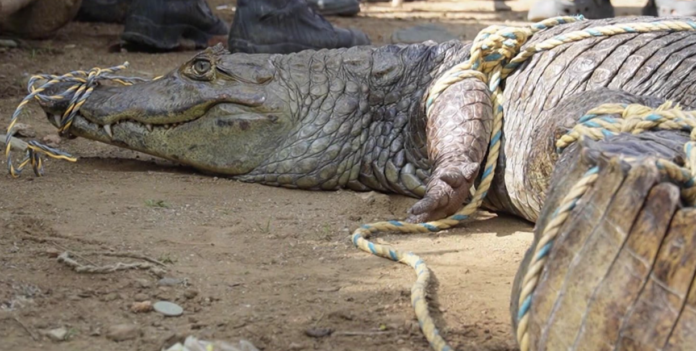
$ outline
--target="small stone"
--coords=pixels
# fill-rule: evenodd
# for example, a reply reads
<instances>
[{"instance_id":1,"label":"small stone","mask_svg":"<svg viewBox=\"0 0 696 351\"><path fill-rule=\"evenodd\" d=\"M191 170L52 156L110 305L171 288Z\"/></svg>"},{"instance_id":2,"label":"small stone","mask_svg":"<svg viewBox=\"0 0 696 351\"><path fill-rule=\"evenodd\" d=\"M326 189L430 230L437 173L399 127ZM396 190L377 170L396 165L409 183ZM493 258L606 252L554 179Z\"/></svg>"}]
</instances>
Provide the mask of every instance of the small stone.
<instances>
[{"instance_id":1,"label":"small stone","mask_svg":"<svg viewBox=\"0 0 696 351\"><path fill-rule=\"evenodd\" d=\"M152 303L149 301L143 301L141 302L136 302L132 304L130 308L131 312L136 313L142 313L151 311L153 308Z\"/></svg>"},{"instance_id":2,"label":"small stone","mask_svg":"<svg viewBox=\"0 0 696 351\"><path fill-rule=\"evenodd\" d=\"M47 134L49 135L45 135L42 139L42 142L46 145L50 147L58 147L62 140L62 138L57 134Z\"/></svg>"},{"instance_id":3,"label":"small stone","mask_svg":"<svg viewBox=\"0 0 696 351\"><path fill-rule=\"evenodd\" d=\"M60 251L54 248L47 248L45 252L46 255L51 258L55 258L59 256L60 252Z\"/></svg>"},{"instance_id":4,"label":"small stone","mask_svg":"<svg viewBox=\"0 0 696 351\"><path fill-rule=\"evenodd\" d=\"M370 205L374 205L381 208L386 208L390 202L390 198L386 195L372 191L370 192L357 194L366 204Z\"/></svg>"},{"instance_id":5,"label":"small stone","mask_svg":"<svg viewBox=\"0 0 696 351\"><path fill-rule=\"evenodd\" d=\"M329 328L310 328L305 331L306 335L311 337L318 338L329 336L333 333L333 330Z\"/></svg>"},{"instance_id":6,"label":"small stone","mask_svg":"<svg viewBox=\"0 0 696 351\"><path fill-rule=\"evenodd\" d=\"M150 280L146 279L136 279L135 281L137 286L143 289L147 289L151 288L153 284L152 283Z\"/></svg>"},{"instance_id":7,"label":"small stone","mask_svg":"<svg viewBox=\"0 0 696 351\"><path fill-rule=\"evenodd\" d=\"M129 324L118 324L110 327L106 334L106 338L116 342L134 339L140 336L141 332L137 325Z\"/></svg>"},{"instance_id":8,"label":"small stone","mask_svg":"<svg viewBox=\"0 0 696 351\"><path fill-rule=\"evenodd\" d=\"M292 342L288 347L288 349L292 351L296 351L301 350L305 348L305 346L297 343Z\"/></svg>"},{"instance_id":9,"label":"small stone","mask_svg":"<svg viewBox=\"0 0 696 351\"><path fill-rule=\"evenodd\" d=\"M183 281L179 279L167 277L166 277L159 280L158 283L159 286L173 286L177 285L182 284Z\"/></svg>"},{"instance_id":10,"label":"small stone","mask_svg":"<svg viewBox=\"0 0 696 351\"><path fill-rule=\"evenodd\" d=\"M16 136L24 137L28 138L32 138L36 136L36 132L32 129L32 127L26 124L22 123L16 123L13 128L14 131Z\"/></svg>"},{"instance_id":11,"label":"small stone","mask_svg":"<svg viewBox=\"0 0 696 351\"><path fill-rule=\"evenodd\" d=\"M57 342L64 341L68 333L67 329L63 327L59 328L53 329L45 333L46 336L50 339Z\"/></svg>"},{"instance_id":12,"label":"small stone","mask_svg":"<svg viewBox=\"0 0 696 351\"><path fill-rule=\"evenodd\" d=\"M14 48L18 47L18 43L16 41L9 39L0 39L0 47L3 47Z\"/></svg>"},{"instance_id":13,"label":"small stone","mask_svg":"<svg viewBox=\"0 0 696 351\"><path fill-rule=\"evenodd\" d=\"M149 299L149 296L146 294L142 293L138 293L133 296L133 299L137 302L141 302L145 301Z\"/></svg>"},{"instance_id":14,"label":"small stone","mask_svg":"<svg viewBox=\"0 0 696 351\"><path fill-rule=\"evenodd\" d=\"M189 289L184 292L184 297L187 299L191 299L195 298L198 294L197 290Z\"/></svg>"},{"instance_id":15,"label":"small stone","mask_svg":"<svg viewBox=\"0 0 696 351\"><path fill-rule=\"evenodd\" d=\"M94 292L90 290L83 290L78 293L78 296L84 298L88 298L94 296Z\"/></svg>"},{"instance_id":16,"label":"small stone","mask_svg":"<svg viewBox=\"0 0 696 351\"><path fill-rule=\"evenodd\" d=\"M101 327L97 326L93 326L89 328L91 329L90 330L89 335L95 337L101 336Z\"/></svg>"},{"instance_id":17,"label":"small stone","mask_svg":"<svg viewBox=\"0 0 696 351\"><path fill-rule=\"evenodd\" d=\"M107 294L102 297L101 300L105 302L113 301L119 299L119 295L116 293L112 293L114 292Z\"/></svg>"},{"instance_id":18,"label":"small stone","mask_svg":"<svg viewBox=\"0 0 696 351\"><path fill-rule=\"evenodd\" d=\"M156 311L167 316L180 316L183 312L183 308L176 304L166 301L157 301L153 306Z\"/></svg>"}]
</instances>

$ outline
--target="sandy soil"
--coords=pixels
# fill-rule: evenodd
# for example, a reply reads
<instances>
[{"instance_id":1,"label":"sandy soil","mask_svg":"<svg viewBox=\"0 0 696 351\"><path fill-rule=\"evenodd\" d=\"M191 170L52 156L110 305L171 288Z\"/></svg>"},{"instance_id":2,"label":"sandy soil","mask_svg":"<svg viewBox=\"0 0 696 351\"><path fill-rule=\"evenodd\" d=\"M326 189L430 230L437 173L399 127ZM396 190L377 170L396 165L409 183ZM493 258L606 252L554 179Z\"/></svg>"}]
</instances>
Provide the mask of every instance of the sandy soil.
<instances>
[{"instance_id":1,"label":"sandy soil","mask_svg":"<svg viewBox=\"0 0 696 351\"><path fill-rule=\"evenodd\" d=\"M47 161L45 178L35 178L29 169L20 179L0 178L0 350L157 350L186 335L234 341L245 338L263 350L429 350L428 345L418 327L408 298L415 277L410 268L365 254L349 245L349 232L364 222L403 218L415 199L371 193L293 191L216 178L148 156L85 140L62 140L60 148L80 157L78 163ZM418 253L429 265L435 277L430 296L439 329L457 350L516 350L508 312L511 284L519 262L532 237L530 224L513 218L500 217L432 235L385 235L376 240ZM128 74L150 77L166 72L191 56L192 52L153 54L108 51L120 33L119 25L72 23L53 39L0 50L0 127L4 129L11 114L24 93L23 82L32 73L62 73L77 69L131 62ZM492 23L523 20L523 11L471 11L456 3L413 2L396 12L385 3L367 4L358 18L329 18L338 25L358 27L366 31L376 44L386 44L395 29L437 21L464 39L472 39L478 30ZM143 262L134 258L105 256L110 252L133 252L163 261L171 285L161 286L160 277L142 269L103 274L80 274L57 262L56 255L68 250L78 262L100 264ZM184 308L183 316L167 318L156 312L132 313L130 305L139 300L172 300ZM39 139L55 132L34 105L21 121L30 125ZM121 323L136 326L135 338L119 342L111 341L110 329ZM69 340L54 342L45 333L56 328L66 328ZM331 336L309 337L306 330L325 328L335 330ZM228 8L215 11L230 22L234 13ZM212 0L213 7L232 2Z\"/></svg>"}]
</instances>

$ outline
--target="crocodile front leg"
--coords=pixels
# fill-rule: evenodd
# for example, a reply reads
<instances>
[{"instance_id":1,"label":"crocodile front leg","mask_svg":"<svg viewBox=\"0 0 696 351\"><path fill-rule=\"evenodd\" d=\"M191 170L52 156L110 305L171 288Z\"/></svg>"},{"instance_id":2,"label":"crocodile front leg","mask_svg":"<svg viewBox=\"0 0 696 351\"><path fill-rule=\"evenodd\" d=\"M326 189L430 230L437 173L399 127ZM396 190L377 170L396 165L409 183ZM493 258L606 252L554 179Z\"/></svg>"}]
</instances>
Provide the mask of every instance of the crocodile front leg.
<instances>
[{"instance_id":1,"label":"crocodile front leg","mask_svg":"<svg viewBox=\"0 0 696 351\"><path fill-rule=\"evenodd\" d=\"M486 154L492 126L493 116L490 94L486 85L478 79L470 78L450 86L433 104L427 122L427 142L429 158L433 164L433 170L428 181L425 196L410 209L408 221L413 223L430 221L446 217L458 211L469 194L469 190L475 179Z\"/></svg>"},{"instance_id":2,"label":"crocodile front leg","mask_svg":"<svg viewBox=\"0 0 696 351\"><path fill-rule=\"evenodd\" d=\"M640 349L690 349L696 340L696 315L692 312L696 302L696 230L696 209L685 207L680 198L679 185L665 177L656 164L657 158L678 162L684 157L682 148L689 134L679 131L659 131L637 135L621 134L599 142L579 142L567 149L557 164L543 210L537 223L534 242L520 266L513 288L511 310L515 332L522 341L522 350L617 350ZM569 214L546 253L537 245L572 187L593 167L598 167L597 179ZM538 274L530 274L541 256L545 257Z\"/></svg>"}]
</instances>

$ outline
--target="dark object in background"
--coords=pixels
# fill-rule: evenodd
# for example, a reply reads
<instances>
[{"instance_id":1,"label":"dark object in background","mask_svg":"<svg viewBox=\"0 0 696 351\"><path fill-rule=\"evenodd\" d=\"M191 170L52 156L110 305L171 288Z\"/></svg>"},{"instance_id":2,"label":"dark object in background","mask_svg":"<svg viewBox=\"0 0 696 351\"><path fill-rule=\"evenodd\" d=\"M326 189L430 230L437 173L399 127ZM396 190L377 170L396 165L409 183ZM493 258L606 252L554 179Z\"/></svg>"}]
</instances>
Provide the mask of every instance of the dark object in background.
<instances>
[{"instance_id":1,"label":"dark object in background","mask_svg":"<svg viewBox=\"0 0 696 351\"><path fill-rule=\"evenodd\" d=\"M130 6L133 0L82 0L82 5L76 18L77 21L92 22L115 23L122 23L124 22Z\"/></svg>"},{"instance_id":2,"label":"dark object in background","mask_svg":"<svg viewBox=\"0 0 696 351\"><path fill-rule=\"evenodd\" d=\"M31 39L45 39L54 36L56 31L74 19L81 6L82 0L37 0L32 3L13 13L0 21L0 32L12 34L22 38Z\"/></svg>"},{"instance_id":3,"label":"dark object in background","mask_svg":"<svg viewBox=\"0 0 696 351\"><path fill-rule=\"evenodd\" d=\"M346 29L335 27L319 14L312 9L305 0L239 0L232 28L230 32L228 45L230 52L261 53L290 53L310 49L330 49L363 45L369 45L370 41L366 34L356 29Z\"/></svg>"}]
</instances>

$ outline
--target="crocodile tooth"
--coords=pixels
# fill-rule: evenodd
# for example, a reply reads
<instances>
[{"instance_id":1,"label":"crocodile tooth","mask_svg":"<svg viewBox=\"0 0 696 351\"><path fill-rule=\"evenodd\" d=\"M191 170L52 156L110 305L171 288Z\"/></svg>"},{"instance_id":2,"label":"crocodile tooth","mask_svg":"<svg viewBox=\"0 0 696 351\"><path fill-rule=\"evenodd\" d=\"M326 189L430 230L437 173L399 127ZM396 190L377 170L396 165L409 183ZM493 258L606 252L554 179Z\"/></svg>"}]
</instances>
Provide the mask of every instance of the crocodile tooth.
<instances>
[{"instance_id":1,"label":"crocodile tooth","mask_svg":"<svg viewBox=\"0 0 696 351\"><path fill-rule=\"evenodd\" d=\"M113 138L112 130L111 129L111 125L107 125L109 124L103 126L104 131L109 135L109 137Z\"/></svg>"},{"instance_id":2,"label":"crocodile tooth","mask_svg":"<svg viewBox=\"0 0 696 351\"><path fill-rule=\"evenodd\" d=\"M53 117L54 122L56 126L60 126L61 124L61 120L60 115L55 114L51 117Z\"/></svg>"},{"instance_id":3,"label":"crocodile tooth","mask_svg":"<svg viewBox=\"0 0 696 351\"><path fill-rule=\"evenodd\" d=\"M149 132L152 132L153 130L153 126L150 124L145 124L146 127Z\"/></svg>"}]
</instances>

